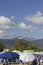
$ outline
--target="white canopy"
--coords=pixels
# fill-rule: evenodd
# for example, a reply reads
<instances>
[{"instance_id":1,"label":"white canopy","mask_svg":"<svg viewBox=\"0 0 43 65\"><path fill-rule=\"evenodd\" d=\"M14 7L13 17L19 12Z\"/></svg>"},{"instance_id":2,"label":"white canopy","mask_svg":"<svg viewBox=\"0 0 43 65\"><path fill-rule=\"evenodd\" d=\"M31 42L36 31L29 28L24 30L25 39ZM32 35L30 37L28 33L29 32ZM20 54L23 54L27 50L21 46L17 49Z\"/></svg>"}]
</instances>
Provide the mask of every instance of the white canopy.
<instances>
[{"instance_id":1,"label":"white canopy","mask_svg":"<svg viewBox=\"0 0 43 65\"><path fill-rule=\"evenodd\" d=\"M26 62L33 61L34 57L35 58L33 54L30 52L31 53L27 52L22 53L24 52L22 52L17 54L21 55L20 56L20 60L23 60L21 61Z\"/></svg>"},{"instance_id":2,"label":"white canopy","mask_svg":"<svg viewBox=\"0 0 43 65\"><path fill-rule=\"evenodd\" d=\"M39 55L43 55L43 52L33 52L33 54Z\"/></svg>"}]
</instances>

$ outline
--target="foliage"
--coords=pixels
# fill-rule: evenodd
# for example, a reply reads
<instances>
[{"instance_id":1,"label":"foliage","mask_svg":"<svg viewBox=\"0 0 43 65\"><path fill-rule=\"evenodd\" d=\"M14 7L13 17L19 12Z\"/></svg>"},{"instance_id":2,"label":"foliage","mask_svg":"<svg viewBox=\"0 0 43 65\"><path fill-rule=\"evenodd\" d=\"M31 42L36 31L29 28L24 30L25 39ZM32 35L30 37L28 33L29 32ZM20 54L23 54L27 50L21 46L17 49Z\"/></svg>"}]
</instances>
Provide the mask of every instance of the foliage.
<instances>
[{"instance_id":1,"label":"foliage","mask_svg":"<svg viewBox=\"0 0 43 65\"><path fill-rule=\"evenodd\" d=\"M32 44L27 44L22 39L21 40L17 40L15 45L14 45L14 47L11 48L9 51L18 50L18 51L23 51L23 50L34 50L34 51L41 51L41 49L37 48L35 45L32 45ZM43 50L43 49L42 50Z\"/></svg>"},{"instance_id":2,"label":"foliage","mask_svg":"<svg viewBox=\"0 0 43 65\"><path fill-rule=\"evenodd\" d=\"M1 43L0 44L0 52L4 50L5 46Z\"/></svg>"},{"instance_id":3,"label":"foliage","mask_svg":"<svg viewBox=\"0 0 43 65\"><path fill-rule=\"evenodd\" d=\"M29 44L28 47L29 49L34 50L38 49L35 45Z\"/></svg>"},{"instance_id":4,"label":"foliage","mask_svg":"<svg viewBox=\"0 0 43 65\"><path fill-rule=\"evenodd\" d=\"M17 50L22 51L27 49L28 44L26 44L22 41L24 40L18 40L14 46L14 49Z\"/></svg>"},{"instance_id":5,"label":"foliage","mask_svg":"<svg viewBox=\"0 0 43 65\"><path fill-rule=\"evenodd\" d=\"M34 45L25 43L23 39L19 40L18 39L14 45L14 47L10 48L9 52L10 51L16 50L20 51L29 50L34 50L35 52L38 51L43 51L43 49L39 48L38 48Z\"/></svg>"}]
</instances>

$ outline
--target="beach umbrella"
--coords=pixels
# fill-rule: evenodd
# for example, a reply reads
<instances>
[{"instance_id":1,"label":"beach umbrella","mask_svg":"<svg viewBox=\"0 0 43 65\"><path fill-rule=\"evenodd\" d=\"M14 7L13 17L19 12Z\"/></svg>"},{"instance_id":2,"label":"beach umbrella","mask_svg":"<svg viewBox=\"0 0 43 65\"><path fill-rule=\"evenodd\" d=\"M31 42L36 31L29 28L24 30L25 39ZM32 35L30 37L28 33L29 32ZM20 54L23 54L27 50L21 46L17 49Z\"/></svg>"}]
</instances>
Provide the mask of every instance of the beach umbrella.
<instances>
[{"instance_id":1,"label":"beach umbrella","mask_svg":"<svg viewBox=\"0 0 43 65\"><path fill-rule=\"evenodd\" d=\"M33 54L31 53L25 53L24 56L25 54L24 59L25 62L33 61L35 58Z\"/></svg>"},{"instance_id":2,"label":"beach umbrella","mask_svg":"<svg viewBox=\"0 0 43 65\"><path fill-rule=\"evenodd\" d=\"M25 53L19 53L20 57L20 60L24 61L22 62L27 62L32 61L36 58L35 57L32 53L28 52L30 53L27 52L23 52Z\"/></svg>"},{"instance_id":3,"label":"beach umbrella","mask_svg":"<svg viewBox=\"0 0 43 65\"><path fill-rule=\"evenodd\" d=\"M19 59L19 54L18 54L14 52L7 52L0 54L0 58L7 59L17 59L15 58Z\"/></svg>"},{"instance_id":4,"label":"beach umbrella","mask_svg":"<svg viewBox=\"0 0 43 65\"><path fill-rule=\"evenodd\" d=\"M38 55L43 55L43 52L33 52L33 54Z\"/></svg>"}]
</instances>

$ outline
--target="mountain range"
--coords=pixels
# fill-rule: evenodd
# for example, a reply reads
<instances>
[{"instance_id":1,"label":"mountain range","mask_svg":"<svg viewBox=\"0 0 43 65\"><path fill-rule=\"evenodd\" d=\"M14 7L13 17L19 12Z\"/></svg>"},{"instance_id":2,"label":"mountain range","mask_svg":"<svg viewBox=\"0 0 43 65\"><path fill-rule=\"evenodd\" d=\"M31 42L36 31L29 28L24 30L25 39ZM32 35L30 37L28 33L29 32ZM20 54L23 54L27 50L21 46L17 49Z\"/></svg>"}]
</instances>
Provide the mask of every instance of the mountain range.
<instances>
[{"instance_id":1,"label":"mountain range","mask_svg":"<svg viewBox=\"0 0 43 65\"><path fill-rule=\"evenodd\" d=\"M30 38L18 36L18 37L10 39L0 39L0 42L4 44L6 48L10 48L13 47L17 40L18 40L22 39L25 43L34 45L40 48L43 48L43 39L40 39Z\"/></svg>"}]
</instances>

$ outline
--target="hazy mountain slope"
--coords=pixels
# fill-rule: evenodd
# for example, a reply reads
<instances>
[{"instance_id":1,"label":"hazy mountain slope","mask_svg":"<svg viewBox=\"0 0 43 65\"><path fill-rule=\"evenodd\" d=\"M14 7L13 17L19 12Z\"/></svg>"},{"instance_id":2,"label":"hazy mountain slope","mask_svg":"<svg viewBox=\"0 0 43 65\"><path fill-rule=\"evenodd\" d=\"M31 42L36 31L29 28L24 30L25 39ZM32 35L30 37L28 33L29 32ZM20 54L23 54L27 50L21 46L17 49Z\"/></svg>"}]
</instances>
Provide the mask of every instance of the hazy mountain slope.
<instances>
[{"instance_id":1,"label":"hazy mountain slope","mask_svg":"<svg viewBox=\"0 0 43 65\"><path fill-rule=\"evenodd\" d=\"M35 45L40 48L43 48L43 39L37 39L39 40L32 41L31 44Z\"/></svg>"},{"instance_id":2,"label":"hazy mountain slope","mask_svg":"<svg viewBox=\"0 0 43 65\"><path fill-rule=\"evenodd\" d=\"M0 39L0 43L1 42L6 46L4 47L9 48L13 47L17 40L18 40L22 39L25 43L30 44L36 45L38 47L43 48L43 39L37 39L37 40L30 38L23 37L19 38L21 37L15 37L17 38L9 39Z\"/></svg>"}]
</instances>

